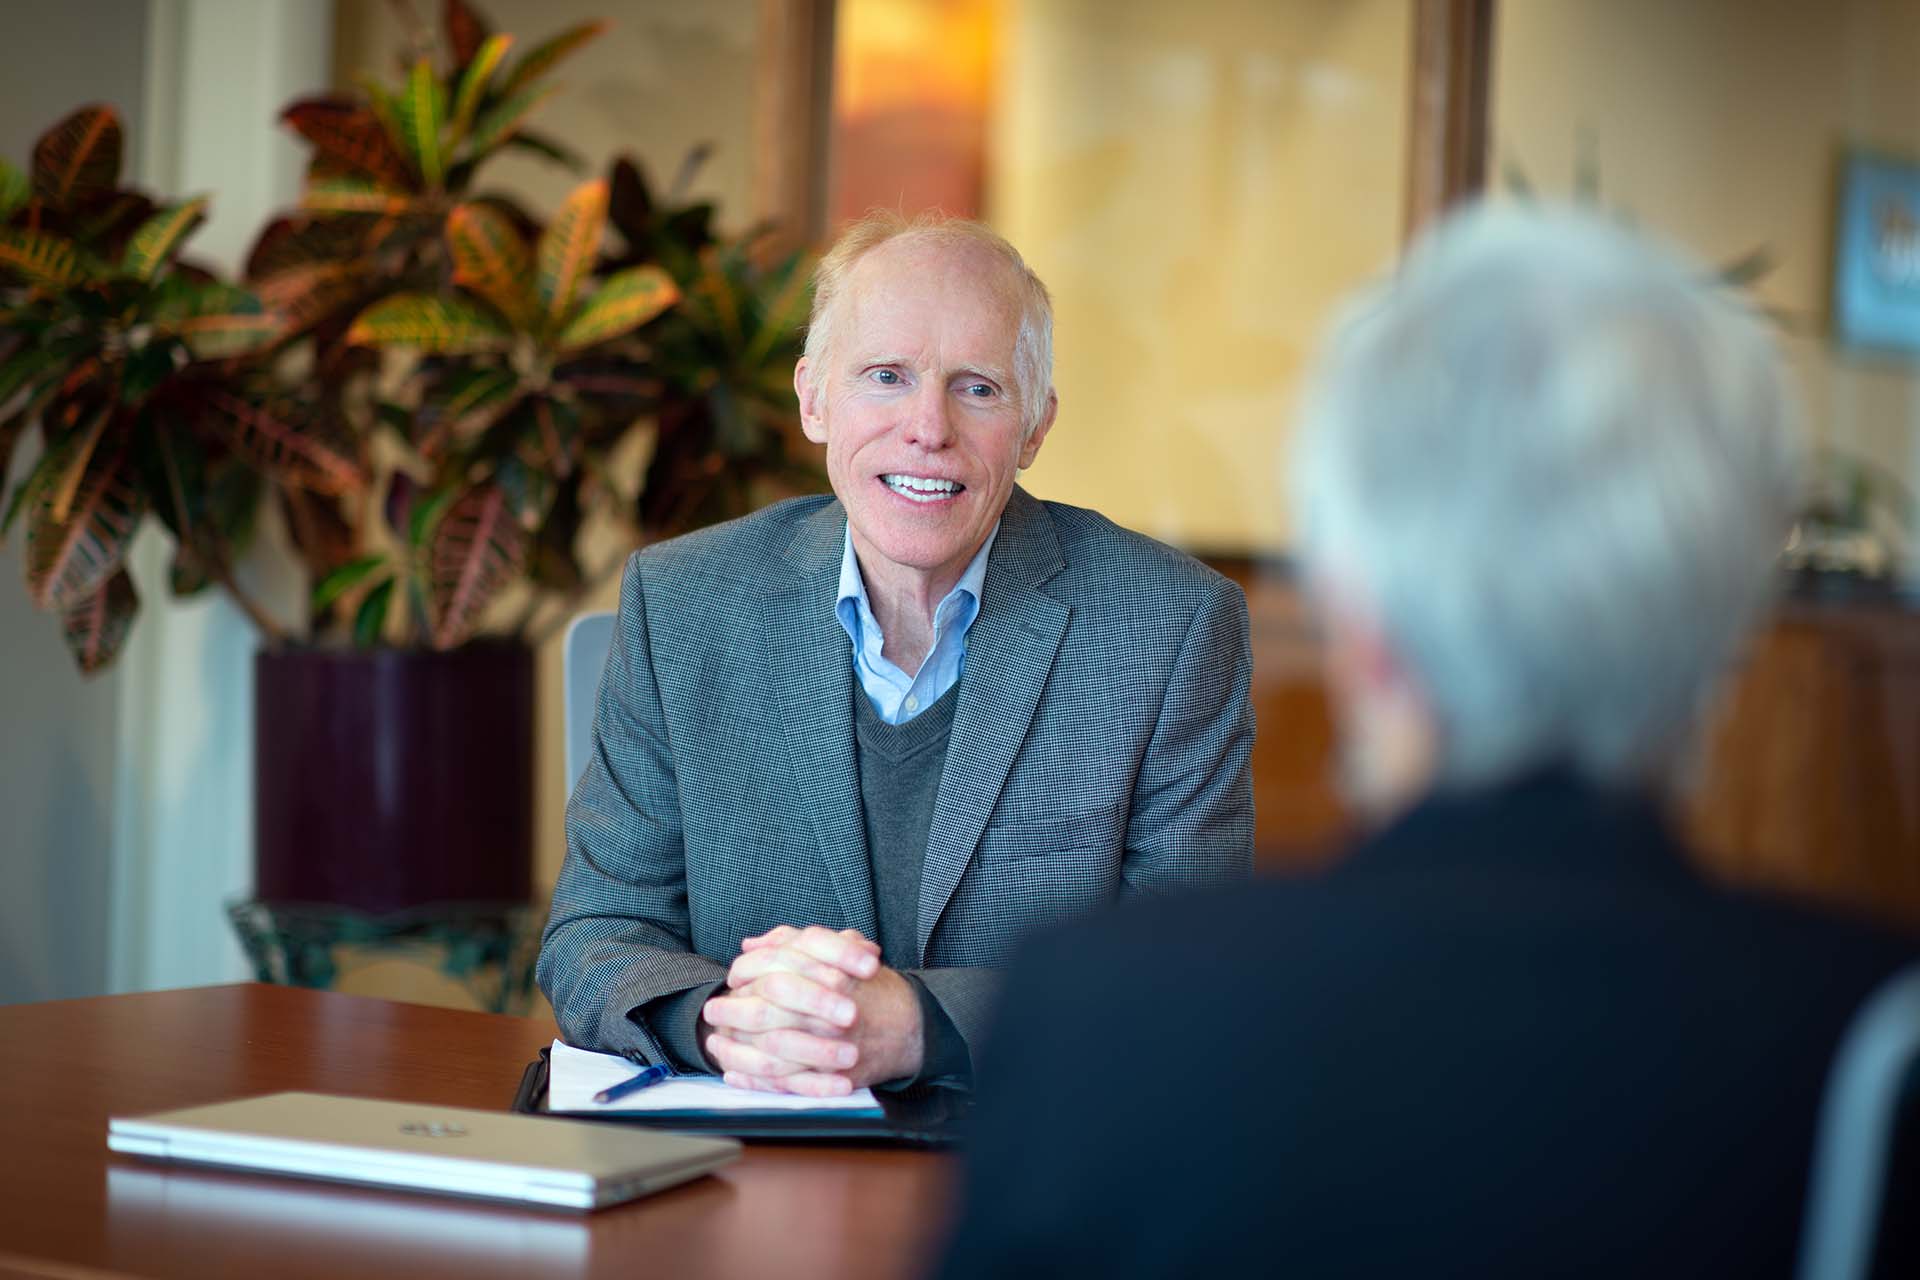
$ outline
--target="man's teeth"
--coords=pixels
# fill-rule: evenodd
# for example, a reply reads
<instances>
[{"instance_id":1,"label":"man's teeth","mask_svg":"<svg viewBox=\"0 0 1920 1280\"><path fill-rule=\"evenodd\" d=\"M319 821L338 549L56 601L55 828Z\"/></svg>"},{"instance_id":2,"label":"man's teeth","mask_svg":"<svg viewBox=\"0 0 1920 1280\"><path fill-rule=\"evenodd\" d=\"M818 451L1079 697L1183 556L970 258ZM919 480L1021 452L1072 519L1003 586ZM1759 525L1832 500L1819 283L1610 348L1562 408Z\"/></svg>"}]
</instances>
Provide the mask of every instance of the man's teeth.
<instances>
[{"instance_id":1,"label":"man's teeth","mask_svg":"<svg viewBox=\"0 0 1920 1280\"><path fill-rule=\"evenodd\" d=\"M916 501L927 502L937 501L963 490L965 486L951 480L920 477L902 474L889 474L881 477L891 490Z\"/></svg>"}]
</instances>

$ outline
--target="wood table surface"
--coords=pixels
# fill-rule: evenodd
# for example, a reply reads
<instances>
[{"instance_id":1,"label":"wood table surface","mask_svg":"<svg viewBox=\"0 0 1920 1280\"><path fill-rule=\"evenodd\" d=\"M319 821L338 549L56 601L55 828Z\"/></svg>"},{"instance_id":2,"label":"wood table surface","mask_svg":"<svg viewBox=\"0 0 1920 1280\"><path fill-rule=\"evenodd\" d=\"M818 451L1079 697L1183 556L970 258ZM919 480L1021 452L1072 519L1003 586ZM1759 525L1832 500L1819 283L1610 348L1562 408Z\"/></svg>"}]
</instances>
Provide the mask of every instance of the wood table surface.
<instances>
[{"instance_id":1,"label":"wood table surface","mask_svg":"<svg viewBox=\"0 0 1920 1280\"><path fill-rule=\"evenodd\" d=\"M581 1214L164 1165L108 1152L107 1118L291 1089L506 1110L525 1064L553 1037L552 1023L266 985L246 984L0 1007L0 1274L78 1278L101 1276L434 1276L893 1277L924 1271L942 1229L953 1164L948 1156L909 1151L753 1146L719 1174L623 1206Z\"/></svg>"}]
</instances>

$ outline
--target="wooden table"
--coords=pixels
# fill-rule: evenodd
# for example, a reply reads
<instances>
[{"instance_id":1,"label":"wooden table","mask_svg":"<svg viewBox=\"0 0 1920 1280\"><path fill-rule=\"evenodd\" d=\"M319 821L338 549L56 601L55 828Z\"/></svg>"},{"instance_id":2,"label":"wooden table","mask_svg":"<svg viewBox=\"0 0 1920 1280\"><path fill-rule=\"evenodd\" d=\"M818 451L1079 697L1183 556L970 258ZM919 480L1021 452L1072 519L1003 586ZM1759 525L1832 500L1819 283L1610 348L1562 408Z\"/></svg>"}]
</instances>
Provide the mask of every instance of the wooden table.
<instances>
[{"instance_id":1,"label":"wooden table","mask_svg":"<svg viewBox=\"0 0 1920 1280\"><path fill-rule=\"evenodd\" d=\"M296 989L250 984L0 1007L0 1274L87 1279L106 1275L320 1277L381 1275L487 1277L902 1276L922 1271L939 1237L952 1168L948 1157L918 1152L757 1146L721 1173L631 1204L584 1215L146 1163L106 1150L107 1118L291 1089L506 1110L525 1063L554 1035L551 1023Z\"/></svg>"}]
</instances>

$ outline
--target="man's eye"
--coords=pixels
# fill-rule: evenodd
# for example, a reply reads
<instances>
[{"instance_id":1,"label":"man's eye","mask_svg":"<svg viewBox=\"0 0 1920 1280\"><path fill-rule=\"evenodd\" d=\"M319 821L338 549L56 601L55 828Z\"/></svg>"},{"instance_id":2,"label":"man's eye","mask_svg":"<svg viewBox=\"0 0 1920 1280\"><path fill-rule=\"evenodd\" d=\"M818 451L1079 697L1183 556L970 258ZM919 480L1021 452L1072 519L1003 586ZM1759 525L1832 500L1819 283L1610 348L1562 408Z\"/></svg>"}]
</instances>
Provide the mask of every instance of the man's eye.
<instances>
[{"instance_id":1,"label":"man's eye","mask_svg":"<svg viewBox=\"0 0 1920 1280\"><path fill-rule=\"evenodd\" d=\"M889 369L874 370L871 376L875 381L885 385L896 385L902 380L897 371Z\"/></svg>"},{"instance_id":2,"label":"man's eye","mask_svg":"<svg viewBox=\"0 0 1920 1280\"><path fill-rule=\"evenodd\" d=\"M982 382L976 382L965 387L965 394L978 398L990 398L996 394L996 389L990 384Z\"/></svg>"}]
</instances>

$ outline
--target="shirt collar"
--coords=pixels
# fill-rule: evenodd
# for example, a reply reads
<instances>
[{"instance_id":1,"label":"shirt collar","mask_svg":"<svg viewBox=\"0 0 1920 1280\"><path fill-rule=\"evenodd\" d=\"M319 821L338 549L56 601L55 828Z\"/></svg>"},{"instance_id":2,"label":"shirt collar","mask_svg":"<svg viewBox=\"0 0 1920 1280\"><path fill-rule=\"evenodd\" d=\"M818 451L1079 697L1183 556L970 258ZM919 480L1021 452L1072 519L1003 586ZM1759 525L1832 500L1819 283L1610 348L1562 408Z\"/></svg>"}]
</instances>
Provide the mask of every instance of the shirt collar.
<instances>
[{"instance_id":1,"label":"shirt collar","mask_svg":"<svg viewBox=\"0 0 1920 1280\"><path fill-rule=\"evenodd\" d=\"M850 525L843 536L843 555L835 608L844 615L843 605L852 604L862 618L872 618L871 605L853 546ZM992 531L969 563L958 582L936 608L936 625L949 604L964 594L977 610L982 593L989 555L996 539L1001 524L997 521Z\"/></svg>"}]
</instances>

